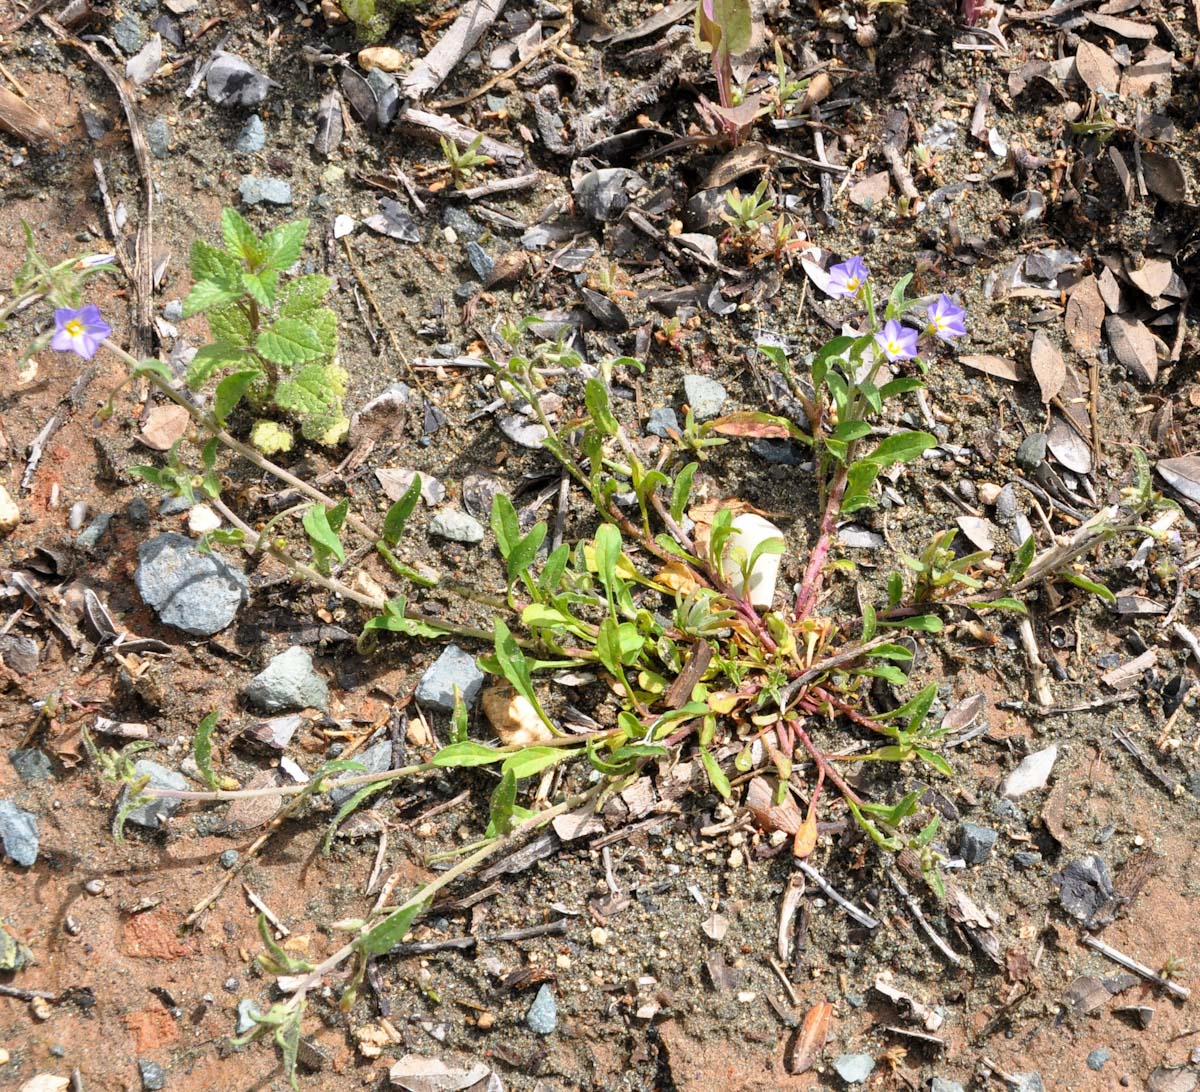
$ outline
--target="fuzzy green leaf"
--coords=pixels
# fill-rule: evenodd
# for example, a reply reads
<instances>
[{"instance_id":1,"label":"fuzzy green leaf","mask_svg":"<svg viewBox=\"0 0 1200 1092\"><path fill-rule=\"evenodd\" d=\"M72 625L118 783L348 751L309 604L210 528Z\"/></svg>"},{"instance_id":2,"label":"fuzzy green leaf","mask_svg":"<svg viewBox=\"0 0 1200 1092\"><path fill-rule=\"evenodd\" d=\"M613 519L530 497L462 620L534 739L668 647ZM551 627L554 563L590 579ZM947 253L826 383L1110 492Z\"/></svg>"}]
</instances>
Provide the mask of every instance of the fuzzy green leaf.
<instances>
[{"instance_id":1,"label":"fuzzy green leaf","mask_svg":"<svg viewBox=\"0 0 1200 1092\"><path fill-rule=\"evenodd\" d=\"M282 379L276 386L274 397L275 403L282 409L295 414L301 420L326 416L340 409L341 392L332 383L327 368L319 364L309 364L288 378Z\"/></svg>"},{"instance_id":2,"label":"fuzzy green leaf","mask_svg":"<svg viewBox=\"0 0 1200 1092\"><path fill-rule=\"evenodd\" d=\"M211 335L215 341L223 341L238 346L247 346L252 340L252 329L250 321L243 309L234 302L209 310L206 316Z\"/></svg>"},{"instance_id":3,"label":"fuzzy green leaf","mask_svg":"<svg viewBox=\"0 0 1200 1092\"><path fill-rule=\"evenodd\" d=\"M508 759L508 754L493 747L470 741L458 742L444 747L435 754L432 760L433 765L440 767L471 767L496 763Z\"/></svg>"},{"instance_id":4,"label":"fuzzy green leaf","mask_svg":"<svg viewBox=\"0 0 1200 1092\"><path fill-rule=\"evenodd\" d=\"M715 757L705 748L701 748L700 752L703 764L712 787L727 801L731 798L731 788L728 778L722 770Z\"/></svg>"},{"instance_id":5,"label":"fuzzy green leaf","mask_svg":"<svg viewBox=\"0 0 1200 1092\"><path fill-rule=\"evenodd\" d=\"M261 254L260 244L256 234L245 219L234 208L226 207L221 212L221 225L223 237L228 251L244 261L248 266L253 267L258 264Z\"/></svg>"},{"instance_id":6,"label":"fuzzy green leaf","mask_svg":"<svg viewBox=\"0 0 1200 1092\"><path fill-rule=\"evenodd\" d=\"M252 384L263 375L258 369L239 371L227 376L218 383L214 396L213 414L218 423L224 424L229 415L238 404Z\"/></svg>"},{"instance_id":7,"label":"fuzzy green leaf","mask_svg":"<svg viewBox=\"0 0 1200 1092\"><path fill-rule=\"evenodd\" d=\"M385 517L383 529L383 536L386 542L393 546L398 543L420 496L422 481L420 474L414 474L412 482L399 499L391 505Z\"/></svg>"},{"instance_id":8,"label":"fuzzy green leaf","mask_svg":"<svg viewBox=\"0 0 1200 1092\"><path fill-rule=\"evenodd\" d=\"M197 726L193 741L193 757L204 781L210 790L218 789L218 780L211 764L212 746L211 737L219 719L219 712L213 711L206 715Z\"/></svg>"},{"instance_id":9,"label":"fuzzy green leaf","mask_svg":"<svg viewBox=\"0 0 1200 1092\"><path fill-rule=\"evenodd\" d=\"M262 240L262 247L264 254L264 261L267 267L278 272L285 272L293 266L299 258L310 223L308 218L280 225L265 235Z\"/></svg>"},{"instance_id":10,"label":"fuzzy green leaf","mask_svg":"<svg viewBox=\"0 0 1200 1092\"><path fill-rule=\"evenodd\" d=\"M397 944L401 942L425 907L423 902L394 912L362 936L358 943L363 953L369 957L386 954Z\"/></svg>"},{"instance_id":11,"label":"fuzzy green leaf","mask_svg":"<svg viewBox=\"0 0 1200 1092\"><path fill-rule=\"evenodd\" d=\"M280 318L269 328L261 332L255 342L255 348L266 359L279 365L292 366L317 360L326 354L320 334L311 326L296 319Z\"/></svg>"},{"instance_id":12,"label":"fuzzy green leaf","mask_svg":"<svg viewBox=\"0 0 1200 1092\"><path fill-rule=\"evenodd\" d=\"M274 305L279 273L273 270L265 270L258 273L244 272L241 276L241 283L244 291L263 309L271 309Z\"/></svg>"},{"instance_id":13,"label":"fuzzy green leaf","mask_svg":"<svg viewBox=\"0 0 1200 1092\"><path fill-rule=\"evenodd\" d=\"M280 317L305 318L326 297L332 286L331 278L318 274L307 274L292 279L278 292L278 308Z\"/></svg>"},{"instance_id":14,"label":"fuzzy green leaf","mask_svg":"<svg viewBox=\"0 0 1200 1092\"><path fill-rule=\"evenodd\" d=\"M202 280L195 283L182 305L182 316L186 318L218 306L229 303L241 297L243 293L240 282L229 282L213 280Z\"/></svg>"},{"instance_id":15,"label":"fuzzy green leaf","mask_svg":"<svg viewBox=\"0 0 1200 1092\"><path fill-rule=\"evenodd\" d=\"M259 419L252 428L250 438L252 444L260 451L268 455L289 451L294 443L294 437L290 430L277 422L266 419Z\"/></svg>"}]
</instances>

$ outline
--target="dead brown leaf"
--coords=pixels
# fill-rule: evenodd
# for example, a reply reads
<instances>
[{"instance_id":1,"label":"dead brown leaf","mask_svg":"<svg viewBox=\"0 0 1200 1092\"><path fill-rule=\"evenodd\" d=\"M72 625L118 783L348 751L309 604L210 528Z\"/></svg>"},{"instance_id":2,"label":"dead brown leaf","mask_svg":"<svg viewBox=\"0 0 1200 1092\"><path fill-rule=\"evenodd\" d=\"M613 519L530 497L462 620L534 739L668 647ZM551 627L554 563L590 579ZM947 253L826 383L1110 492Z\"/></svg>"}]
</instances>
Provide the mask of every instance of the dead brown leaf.
<instances>
[{"instance_id":1,"label":"dead brown leaf","mask_svg":"<svg viewBox=\"0 0 1200 1092\"><path fill-rule=\"evenodd\" d=\"M1096 13L1085 13L1087 20L1095 25L1127 39L1138 41L1151 41L1156 37L1157 28L1149 24L1115 16Z\"/></svg>"},{"instance_id":2,"label":"dead brown leaf","mask_svg":"<svg viewBox=\"0 0 1200 1092\"><path fill-rule=\"evenodd\" d=\"M1160 88L1169 93L1172 80L1172 54L1153 45L1149 45L1144 52L1141 61L1127 68L1122 79L1120 91L1121 97L1150 97L1156 94Z\"/></svg>"},{"instance_id":3,"label":"dead brown leaf","mask_svg":"<svg viewBox=\"0 0 1200 1092\"><path fill-rule=\"evenodd\" d=\"M1101 343L1101 327L1105 314L1105 306L1094 276L1088 275L1078 283L1068 299L1064 317L1064 326L1071 345L1082 355L1089 357L1096 353Z\"/></svg>"},{"instance_id":4,"label":"dead brown leaf","mask_svg":"<svg viewBox=\"0 0 1200 1092\"><path fill-rule=\"evenodd\" d=\"M1075 57L1077 73L1082 81L1091 91L1116 93L1120 82L1120 70L1117 64L1106 51L1086 41L1081 41Z\"/></svg>"},{"instance_id":5,"label":"dead brown leaf","mask_svg":"<svg viewBox=\"0 0 1200 1092\"><path fill-rule=\"evenodd\" d=\"M998 378L1014 382L1020 381L1022 377L1022 370L1016 362L1009 359L989 354L961 355L958 360L966 366L974 370L980 371Z\"/></svg>"},{"instance_id":6,"label":"dead brown leaf","mask_svg":"<svg viewBox=\"0 0 1200 1092\"><path fill-rule=\"evenodd\" d=\"M823 1052L830 1032L833 1010L833 1005L825 1000L811 1006L789 1045L786 1061L788 1070L793 1075L805 1073L813 1067Z\"/></svg>"},{"instance_id":7,"label":"dead brown leaf","mask_svg":"<svg viewBox=\"0 0 1200 1092\"><path fill-rule=\"evenodd\" d=\"M1034 336L1030 352L1031 369L1039 387L1043 403L1049 403L1058 395L1065 381L1065 365L1060 351L1051 341L1044 331L1039 330Z\"/></svg>"},{"instance_id":8,"label":"dead brown leaf","mask_svg":"<svg viewBox=\"0 0 1200 1092\"><path fill-rule=\"evenodd\" d=\"M790 792L781 805L774 804L774 792L770 784L765 778L755 776L750 782L747 788L745 803L759 829L765 832L781 830L790 835L795 835L802 828L803 818L800 810Z\"/></svg>"},{"instance_id":9,"label":"dead brown leaf","mask_svg":"<svg viewBox=\"0 0 1200 1092\"><path fill-rule=\"evenodd\" d=\"M58 135L53 125L39 112L11 91L4 87L0 87L0 128L7 131L22 140L39 148L49 148L58 144Z\"/></svg>"},{"instance_id":10,"label":"dead brown leaf","mask_svg":"<svg viewBox=\"0 0 1200 1092\"><path fill-rule=\"evenodd\" d=\"M1160 152L1147 152L1142 153L1142 168L1147 187L1151 192L1170 204L1182 204L1188 199L1187 179L1182 167L1176 158Z\"/></svg>"},{"instance_id":11,"label":"dead brown leaf","mask_svg":"<svg viewBox=\"0 0 1200 1092\"><path fill-rule=\"evenodd\" d=\"M1130 281L1151 299L1159 298L1170 283L1173 273L1172 261L1165 258L1147 258L1140 268L1127 267L1126 271Z\"/></svg>"},{"instance_id":12,"label":"dead brown leaf","mask_svg":"<svg viewBox=\"0 0 1200 1092\"><path fill-rule=\"evenodd\" d=\"M1152 384L1156 381L1158 372L1158 355L1154 337L1144 323L1127 315L1110 315L1105 321L1104 328L1114 353L1118 359L1139 381Z\"/></svg>"}]
</instances>

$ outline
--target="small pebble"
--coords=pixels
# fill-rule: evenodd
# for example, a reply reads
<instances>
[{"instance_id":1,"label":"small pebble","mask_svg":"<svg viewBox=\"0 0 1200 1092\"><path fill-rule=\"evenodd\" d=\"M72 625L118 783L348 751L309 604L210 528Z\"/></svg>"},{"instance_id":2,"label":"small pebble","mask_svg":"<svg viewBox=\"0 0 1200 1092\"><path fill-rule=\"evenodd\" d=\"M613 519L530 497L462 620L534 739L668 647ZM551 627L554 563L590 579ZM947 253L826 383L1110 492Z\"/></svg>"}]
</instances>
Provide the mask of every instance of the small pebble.
<instances>
[{"instance_id":1,"label":"small pebble","mask_svg":"<svg viewBox=\"0 0 1200 1092\"><path fill-rule=\"evenodd\" d=\"M852 1053L838 1056L833 1063L833 1067L843 1081L850 1085L860 1084L867 1080L875 1068L874 1058L870 1054L862 1053Z\"/></svg>"},{"instance_id":2,"label":"small pebble","mask_svg":"<svg viewBox=\"0 0 1200 1092\"><path fill-rule=\"evenodd\" d=\"M233 868L239 859L239 854L237 850L229 849L224 851L220 854L219 861L222 868L229 870Z\"/></svg>"},{"instance_id":3,"label":"small pebble","mask_svg":"<svg viewBox=\"0 0 1200 1092\"><path fill-rule=\"evenodd\" d=\"M537 1034L545 1036L554 1032L557 1026L557 1005L553 992L547 984L543 984L539 989L531 1006L526 1015L526 1023L530 1030Z\"/></svg>"},{"instance_id":4,"label":"small pebble","mask_svg":"<svg viewBox=\"0 0 1200 1092\"><path fill-rule=\"evenodd\" d=\"M148 1092L156 1092L166 1087L166 1072L160 1064L151 1060L139 1059L138 1066L143 1088Z\"/></svg>"},{"instance_id":5,"label":"small pebble","mask_svg":"<svg viewBox=\"0 0 1200 1092\"><path fill-rule=\"evenodd\" d=\"M708 377L694 374L684 375L683 381L685 398L697 420L703 420L718 416L727 398L727 392L723 385Z\"/></svg>"},{"instance_id":6,"label":"small pebble","mask_svg":"<svg viewBox=\"0 0 1200 1092\"><path fill-rule=\"evenodd\" d=\"M1087 1064L1090 1069L1097 1072L1103 1069L1110 1057L1109 1052L1103 1048L1099 1048L1090 1052L1087 1058Z\"/></svg>"},{"instance_id":7,"label":"small pebble","mask_svg":"<svg viewBox=\"0 0 1200 1092\"><path fill-rule=\"evenodd\" d=\"M234 151L240 154L254 154L262 150L266 143L266 131L261 117L256 113L250 115L234 143Z\"/></svg>"}]
</instances>

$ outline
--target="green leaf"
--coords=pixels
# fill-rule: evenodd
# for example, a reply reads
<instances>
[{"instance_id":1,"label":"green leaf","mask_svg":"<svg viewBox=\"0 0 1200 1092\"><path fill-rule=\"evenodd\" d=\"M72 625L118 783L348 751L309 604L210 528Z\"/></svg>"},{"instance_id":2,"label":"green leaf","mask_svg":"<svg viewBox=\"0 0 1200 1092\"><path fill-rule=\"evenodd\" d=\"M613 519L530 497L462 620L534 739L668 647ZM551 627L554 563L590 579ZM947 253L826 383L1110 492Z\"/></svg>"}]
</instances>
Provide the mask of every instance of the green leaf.
<instances>
[{"instance_id":1,"label":"green leaf","mask_svg":"<svg viewBox=\"0 0 1200 1092\"><path fill-rule=\"evenodd\" d=\"M615 436L620 426L611 410L608 389L601 378L594 377L586 381L585 388L585 404L591 419L605 436Z\"/></svg>"},{"instance_id":2,"label":"green leaf","mask_svg":"<svg viewBox=\"0 0 1200 1092\"><path fill-rule=\"evenodd\" d=\"M240 282L225 282L213 280L203 280L195 283L182 305L182 316L186 318L241 298L243 293Z\"/></svg>"},{"instance_id":3,"label":"green leaf","mask_svg":"<svg viewBox=\"0 0 1200 1092\"><path fill-rule=\"evenodd\" d=\"M923 381L915 377L900 377L884 384L880 389L881 398L885 400L910 391L921 389L925 386Z\"/></svg>"},{"instance_id":4,"label":"green leaf","mask_svg":"<svg viewBox=\"0 0 1200 1092\"><path fill-rule=\"evenodd\" d=\"M594 539L596 564L598 577L607 594L611 611L616 593L617 575L617 566L621 555L622 541L620 533L615 526L606 523L597 528Z\"/></svg>"},{"instance_id":5,"label":"green leaf","mask_svg":"<svg viewBox=\"0 0 1200 1092\"><path fill-rule=\"evenodd\" d=\"M190 250L190 270L193 282L216 281L226 283L230 288L238 285L242 266L235 257L200 239L195 239Z\"/></svg>"},{"instance_id":6,"label":"green leaf","mask_svg":"<svg viewBox=\"0 0 1200 1092\"><path fill-rule=\"evenodd\" d=\"M831 434L833 438L848 442L856 440L870 434L871 426L864 421L858 420L851 420L838 425Z\"/></svg>"},{"instance_id":7,"label":"green leaf","mask_svg":"<svg viewBox=\"0 0 1200 1092\"><path fill-rule=\"evenodd\" d=\"M507 579L511 586L533 563L547 533L547 525L543 522L539 521L526 536L516 543L507 559Z\"/></svg>"},{"instance_id":8,"label":"green leaf","mask_svg":"<svg viewBox=\"0 0 1200 1092\"><path fill-rule=\"evenodd\" d=\"M252 384L263 375L258 369L236 372L223 378L217 385L214 396L213 414L218 424L224 424L229 415L238 404Z\"/></svg>"},{"instance_id":9,"label":"green leaf","mask_svg":"<svg viewBox=\"0 0 1200 1092\"><path fill-rule=\"evenodd\" d=\"M1098 597L1107 604L1111 606L1116 605L1116 597L1112 591L1104 585L1069 570L1064 570L1056 575L1068 582Z\"/></svg>"},{"instance_id":10,"label":"green leaf","mask_svg":"<svg viewBox=\"0 0 1200 1092\"><path fill-rule=\"evenodd\" d=\"M907 675L901 669L888 665L881 665L873 667L861 667L853 669L853 674L860 676L880 678L895 686L905 686L909 680Z\"/></svg>"},{"instance_id":11,"label":"green leaf","mask_svg":"<svg viewBox=\"0 0 1200 1092\"><path fill-rule=\"evenodd\" d=\"M912 698L896 709L875 715L876 721L885 721L899 719L908 721L908 730L913 731L917 728L927 715L937 694L937 683L930 683Z\"/></svg>"},{"instance_id":12,"label":"green leaf","mask_svg":"<svg viewBox=\"0 0 1200 1092\"><path fill-rule=\"evenodd\" d=\"M421 493L422 481L420 474L414 474L412 482L399 499L391 505L385 517L383 528L383 538L390 545L396 545L402 536L405 527L414 510Z\"/></svg>"},{"instance_id":13,"label":"green leaf","mask_svg":"<svg viewBox=\"0 0 1200 1092\"><path fill-rule=\"evenodd\" d=\"M304 313L302 320L316 332L321 343L325 358L332 358L337 355L338 345L337 329L338 323L336 314L330 309L326 307L318 307Z\"/></svg>"},{"instance_id":14,"label":"green leaf","mask_svg":"<svg viewBox=\"0 0 1200 1092\"><path fill-rule=\"evenodd\" d=\"M610 615L601 622L595 645L596 654L602 665L615 677L620 678L623 673L619 625L615 617Z\"/></svg>"},{"instance_id":15,"label":"green leaf","mask_svg":"<svg viewBox=\"0 0 1200 1092\"><path fill-rule=\"evenodd\" d=\"M424 902L395 911L362 936L357 944L367 957L385 955L397 944L401 942L417 918L425 908Z\"/></svg>"},{"instance_id":16,"label":"green leaf","mask_svg":"<svg viewBox=\"0 0 1200 1092\"><path fill-rule=\"evenodd\" d=\"M230 253L241 259L250 267L254 267L260 259L260 245L256 234L247 222L234 208L226 207L221 212L221 227L226 247Z\"/></svg>"},{"instance_id":17,"label":"green leaf","mask_svg":"<svg viewBox=\"0 0 1200 1092\"><path fill-rule=\"evenodd\" d=\"M845 514L870 506L874 503L870 490L878 475L880 469L880 465L865 459L852 463L847 472L847 485L840 511Z\"/></svg>"},{"instance_id":18,"label":"green leaf","mask_svg":"<svg viewBox=\"0 0 1200 1092\"><path fill-rule=\"evenodd\" d=\"M728 779L715 758L706 748L701 748L700 752L703 764L712 787L727 801L731 798L731 787Z\"/></svg>"},{"instance_id":19,"label":"green leaf","mask_svg":"<svg viewBox=\"0 0 1200 1092\"><path fill-rule=\"evenodd\" d=\"M440 638L445 636L445 631L425 622L410 618L405 615L406 600L402 595L387 602L382 613L370 619L364 624L363 635L375 631L393 632L412 637Z\"/></svg>"},{"instance_id":20,"label":"green leaf","mask_svg":"<svg viewBox=\"0 0 1200 1092\"><path fill-rule=\"evenodd\" d=\"M503 619L496 617L494 621L494 638L495 660L503 676L517 692L527 699L543 721L552 731L556 731L543 710L532 682L530 666L523 652L512 636L511 632Z\"/></svg>"},{"instance_id":21,"label":"green leaf","mask_svg":"<svg viewBox=\"0 0 1200 1092\"><path fill-rule=\"evenodd\" d=\"M975 602L967 602L967 606L977 610L992 609L1007 610L1024 615L1028 613L1027 609L1024 603L1013 597L1000 597L995 599Z\"/></svg>"},{"instance_id":22,"label":"green leaf","mask_svg":"<svg viewBox=\"0 0 1200 1092\"><path fill-rule=\"evenodd\" d=\"M899 463L909 462L921 457L924 451L937 445L936 437L926 432L909 431L895 434L883 439L873 452L865 456L866 460L882 468Z\"/></svg>"},{"instance_id":23,"label":"green leaf","mask_svg":"<svg viewBox=\"0 0 1200 1092\"><path fill-rule=\"evenodd\" d=\"M906 308L906 290L914 275L910 273L904 276L896 283L890 295L886 310L886 319L900 318Z\"/></svg>"},{"instance_id":24,"label":"green leaf","mask_svg":"<svg viewBox=\"0 0 1200 1092\"><path fill-rule=\"evenodd\" d=\"M265 235L262 240L262 246L266 267L279 272L285 272L293 266L299 258L310 224L308 218L280 225Z\"/></svg>"},{"instance_id":25,"label":"green leaf","mask_svg":"<svg viewBox=\"0 0 1200 1092\"><path fill-rule=\"evenodd\" d=\"M953 769L942 755L926 748L916 747L916 753L924 762L948 778L953 778L954 774Z\"/></svg>"},{"instance_id":26,"label":"green leaf","mask_svg":"<svg viewBox=\"0 0 1200 1092\"><path fill-rule=\"evenodd\" d=\"M910 617L893 620L881 621L880 624L892 627L904 628L919 632L938 633L944 628L941 618L935 615L916 615Z\"/></svg>"},{"instance_id":27,"label":"green leaf","mask_svg":"<svg viewBox=\"0 0 1200 1092\"><path fill-rule=\"evenodd\" d=\"M318 274L308 274L290 279L278 294L278 312L280 317L305 318L328 294L332 286L332 281L329 277Z\"/></svg>"},{"instance_id":28,"label":"green leaf","mask_svg":"<svg viewBox=\"0 0 1200 1092\"><path fill-rule=\"evenodd\" d=\"M211 736L219 720L219 712L213 711L206 715L197 726L193 741L193 757L203 780L210 790L215 790L219 787L218 780L211 763L212 747Z\"/></svg>"},{"instance_id":29,"label":"green leaf","mask_svg":"<svg viewBox=\"0 0 1200 1092\"><path fill-rule=\"evenodd\" d=\"M540 746L530 746L509 755L502 766L502 773L510 771L517 780L533 776L548 767L567 757L572 757L581 753L580 749L570 750L563 748Z\"/></svg>"},{"instance_id":30,"label":"green leaf","mask_svg":"<svg viewBox=\"0 0 1200 1092\"><path fill-rule=\"evenodd\" d=\"M863 612L861 641L864 643L869 641L873 638L877 628L877 613L873 605L868 603L863 605Z\"/></svg>"},{"instance_id":31,"label":"green leaf","mask_svg":"<svg viewBox=\"0 0 1200 1092\"><path fill-rule=\"evenodd\" d=\"M490 798L489 813L489 830L496 835L507 834L511 829L517 793L517 780L513 770L503 767L501 777Z\"/></svg>"},{"instance_id":32,"label":"green leaf","mask_svg":"<svg viewBox=\"0 0 1200 1092\"><path fill-rule=\"evenodd\" d=\"M931 820L923 827L914 840L914 848L923 848L929 846L935 838L940 825L940 816L935 814Z\"/></svg>"},{"instance_id":33,"label":"green leaf","mask_svg":"<svg viewBox=\"0 0 1200 1092\"><path fill-rule=\"evenodd\" d=\"M893 644L883 644L867 651L866 656L894 660L904 662L913 660L913 653L907 648L901 645Z\"/></svg>"},{"instance_id":34,"label":"green leaf","mask_svg":"<svg viewBox=\"0 0 1200 1092\"><path fill-rule=\"evenodd\" d=\"M278 364L288 366L310 362L321 358L325 354L320 335L309 325L296 319L280 318L269 328L260 333L255 342L255 348L264 358Z\"/></svg>"},{"instance_id":35,"label":"green leaf","mask_svg":"<svg viewBox=\"0 0 1200 1092\"><path fill-rule=\"evenodd\" d=\"M308 364L289 378L282 379L277 383L274 394L274 401L280 408L295 414L303 420L323 418L340 409L341 393L333 384L325 366L318 364Z\"/></svg>"},{"instance_id":36,"label":"green leaf","mask_svg":"<svg viewBox=\"0 0 1200 1092\"><path fill-rule=\"evenodd\" d=\"M345 563L344 547L330 523L329 510L319 504L314 504L307 509L302 520L305 531L317 552L323 551L337 557L339 562Z\"/></svg>"},{"instance_id":37,"label":"green leaf","mask_svg":"<svg viewBox=\"0 0 1200 1092\"><path fill-rule=\"evenodd\" d=\"M1017 583L1024 575L1034 558L1036 550L1036 543L1034 535L1030 534L1020 546L1009 569L1007 576L1009 583Z\"/></svg>"},{"instance_id":38,"label":"green leaf","mask_svg":"<svg viewBox=\"0 0 1200 1092\"><path fill-rule=\"evenodd\" d=\"M902 600L903 596L903 578L899 572L891 572L887 579L887 588L889 608L894 608L898 606Z\"/></svg>"},{"instance_id":39,"label":"green leaf","mask_svg":"<svg viewBox=\"0 0 1200 1092\"><path fill-rule=\"evenodd\" d=\"M691 491L694 476L699 466L698 462L692 462L685 465L676 476L672 490L672 498L670 508L671 518L677 522L681 520L684 514Z\"/></svg>"},{"instance_id":40,"label":"green leaf","mask_svg":"<svg viewBox=\"0 0 1200 1092\"><path fill-rule=\"evenodd\" d=\"M279 275L275 270L265 270L260 273L243 272L241 276L242 289L263 309L269 309L274 306L276 289Z\"/></svg>"},{"instance_id":41,"label":"green leaf","mask_svg":"<svg viewBox=\"0 0 1200 1092\"><path fill-rule=\"evenodd\" d=\"M252 341L252 329L250 321L242 307L235 303L231 303L209 310L205 317L214 341L223 341L239 347L247 346Z\"/></svg>"},{"instance_id":42,"label":"green leaf","mask_svg":"<svg viewBox=\"0 0 1200 1092\"><path fill-rule=\"evenodd\" d=\"M570 555L570 545L563 543L550 554L542 568L538 583L540 590L547 595L554 595L558 590L562 581Z\"/></svg>"},{"instance_id":43,"label":"green leaf","mask_svg":"<svg viewBox=\"0 0 1200 1092\"><path fill-rule=\"evenodd\" d=\"M216 373L229 368L242 369L253 361L239 346L223 341L218 341L201 347L194 356L188 367L187 376L187 383L190 389L197 390Z\"/></svg>"},{"instance_id":44,"label":"green leaf","mask_svg":"<svg viewBox=\"0 0 1200 1092\"><path fill-rule=\"evenodd\" d=\"M489 523L494 534L502 557L507 561L521 538L518 515L509 497L502 493L496 493L493 500Z\"/></svg>"},{"instance_id":45,"label":"green leaf","mask_svg":"<svg viewBox=\"0 0 1200 1092\"><path fill-rule=\"evenodd\" d=\"M507 760L509 754L490 746L471 741L465 741L448 745L437 752L431 761L434 765L440 767L471 767L491 764Z\"/></svg>"}]
</instances>

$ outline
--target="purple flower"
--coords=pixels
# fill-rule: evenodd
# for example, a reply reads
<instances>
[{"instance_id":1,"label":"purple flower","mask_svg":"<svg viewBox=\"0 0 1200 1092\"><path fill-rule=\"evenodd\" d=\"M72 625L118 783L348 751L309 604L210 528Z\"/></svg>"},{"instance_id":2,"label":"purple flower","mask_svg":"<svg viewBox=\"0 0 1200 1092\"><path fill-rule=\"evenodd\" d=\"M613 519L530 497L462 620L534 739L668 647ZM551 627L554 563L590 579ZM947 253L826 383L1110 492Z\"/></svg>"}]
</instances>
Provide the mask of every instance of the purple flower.
<instances>
[{"instance_id":1,"label":"purple flower","mask_svg":"<svg viewBox=\"0 0 1200 1092\"><path fill-rule=\"evenodd\" d=\"M101 342L112 333L112 329L102 318L96 305L88 304L79 309L60 308L55 311L55 332L50 343L55 351L71 351L89 361L95 354Z\"/></svg>"},{"instance_id":2,"label":"purple flower","mask_svg":"<svg viewBox=\"0 0 1200 1092\"><path fill-rule=\"evenodd\" d=\"M956 337L964 336L968 333L965 324L965 309L955 303L949 296L942 294L927 310L928 330L944 341L949 341Z\"/></svg>"},{"instance_id":3,"label":"purple flower","mask_svg":"<svg viewBox=\"0 0 1200 1092\"><path fill-rule=\"evenodd\" d=\"M833 266L829 271L828 293L836 297L854 297L869 278L869 270L862 258L856 256L843 263Z\"/></svg>"},{"instance_id":4,"label":"purple flower","mask_svg":"<svg viewBox=\"0 0 1200 1092\"><path fill-rule=\"evenodd\" d=\"M913 359L918 355L918 335L916 330L903 326L897 319L890 319L881 331L875 334L875 341L889 362Z\"/></svg>"}]
</instances>

